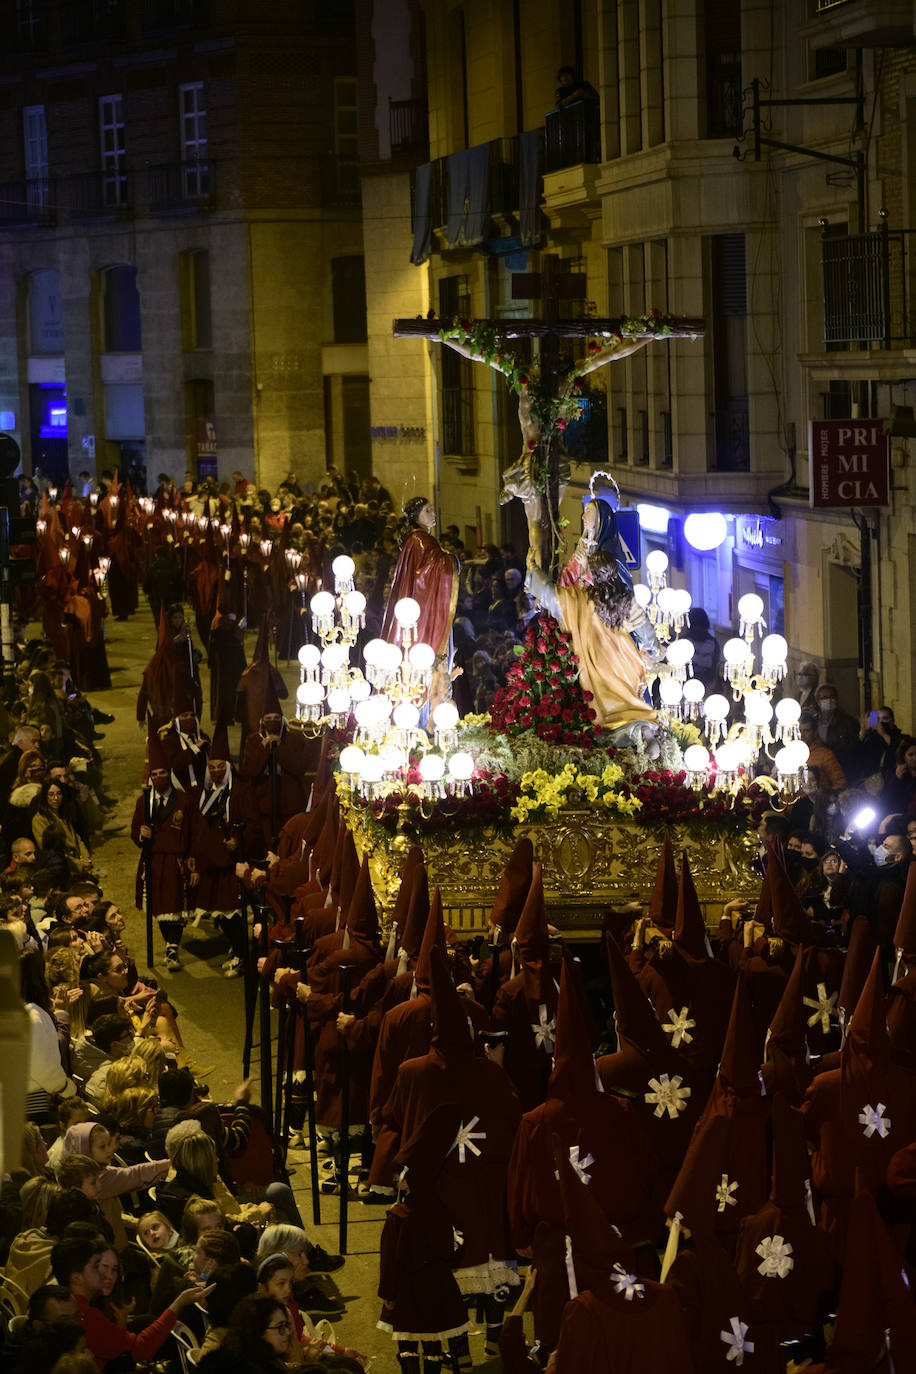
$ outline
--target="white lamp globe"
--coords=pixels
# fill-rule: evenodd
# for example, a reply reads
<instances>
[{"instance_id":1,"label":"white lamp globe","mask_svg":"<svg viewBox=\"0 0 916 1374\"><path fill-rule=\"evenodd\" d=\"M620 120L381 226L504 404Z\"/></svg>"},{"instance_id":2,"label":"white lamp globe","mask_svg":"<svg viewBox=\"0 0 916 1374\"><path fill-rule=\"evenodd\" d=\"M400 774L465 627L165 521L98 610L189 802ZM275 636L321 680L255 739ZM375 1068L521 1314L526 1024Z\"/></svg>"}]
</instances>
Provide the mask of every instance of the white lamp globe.
<instances>
[{"instance_id":1,"label":"white lamp globe","mask_svg":"<svg viewBox=\"0 0 916 1374\"><path fill-rule=\"evenodd\" d=\"M328 644L321 654L321 664L330 673L337 672L349 662L349 651L345 645L338 643Z\"/></svg>"},{"instance_id":2,"label":"white lamp globe","mask_svg":"<svg viewBox=\"0 0 916 1374\"><path fill-rule=\"evenodd\" d=\"M773 715L773 707L764 692L752 691L745 694L744 701L745 716L748 724L761 727L769 723Z\"/></svg>"},{"instance_id":3,"label":"white lamp globe","mask_svg":"<svg viewBox=\"0 0 916 1374\"><path fill-rule=\"evenodd\" d=\"M363 658L367 666L374 667L380 667L387 651L387 642L379 638L375 638L367 642L363 650Z\"/></svg>"},{"instance_id":4,"label":"white lamp globe","mask_svg":"<svg viewBox=\"0 0 916 1374\"><path fill-rule=\"evenodd\" d=\"M730 707L728 701L722 694L713 694L706 698L704 705L704 714L707 719L714 722L722 722L728 717Z\"/></svg>"},{"instance_id":5,"label":"white lamp globe","mask_svg":"<svg viewBox=\"0 0 916 1374\"><path fill-rule=\"evenodd\" d=\"M726 662L732 665L738 665L749 660L752 656L752 650L744 639L737 637L732 637L726 641L723 647L723 656Z\"/></svg>"},{"instance_id":6,"label":"white lamp globe","mask_svg":"<svg viewBox=\"0 0 916 1374\"><path fill-rule=\"evenodd\" d=\"M366 599L364 594L358 590L354 590L347 594L344 600L344 606L348 615L354 619L360 616L364 613L366 606Z\"/></svg>"},{"instance_id":7,"label":"white lamp globe","mask_svg":"<svg viewBox=\"0 0 916 1374\"><path fill-rule=\"evenodd\" d=\"M801 712L801 704L793 698L782 698L776 704L774 710L777 721L784 726L793 726L798 722Z\"/></svg>"},{"instance_id":8,"label":"white lamp globe","mask_svg":"<svg viewBox=\"0 0 916 1374\"><path fill-rule=\"evenodd\" d=\"M720 772L735 772L742 762L741 751L735 743L728 742L721 745L715 752L716 763Z\"/></svg>"},{"instance_id":9,"label":"white lamp globe","mask_svg":"<svg viewBox=\"0 0 916 1374\"><path fill-rule=\"evenodd\" d=\"M401 770L407 766L407 752L395 744L385 744L380 751L380 755L385 765L386 771L392 772Z\"/></svg>"},{"instance_id":10,"label":"white lamp globe","mask_svg":"<svg viewBox=\"0 0 916 1374\"><path fill-rule=\"evenodd\" d=\"M684 534L689 544L698 551L710 551L719 547L727 536L727 523L725 518L720 512L703 512L690 514L684 522Z\"/></svg>"},{"instance_id":11,"label":"white lamp globe","mask_svg":"<svg viewBox=\"0 0 916 1374\"><path fill-rule=\"evenodd\" d=\"M664 574L668 567L668 556L661 550L655 549L650 551L646 558L646 567L647 571L656 576L660 576Z\"/></svg>"},{"instance_id":12,"label":"white lamp globe","mask_svg":"<svg viewBox=\"0 0 916 1374\"><path fill-rule=\"evenodd\" d=\"M368 728L374 723L374 708L371 704L372 698L357 702L354 708L354 715L358 725L363 728Z\"/></svg>"},{"instance_id":13,"label":"white lamp globe","mask_svg":"<svg viewBox=\"0 0 916 1374\"><path fill-rule=\"evenodd\" d=\"M372 784L381 782L385 769L384 762L378 754L369 754L365 756L361 771L361 782Z\"/></svg>"},{"instance_id":14,"label":"white lamp globe","mask_svg":"<svg viewBox=\"0 0 916 1374\"><path fill-rule=\"evenodd\" d=\"M393 714L394 725L399 729L410 730L417 728L420 714L419 709L413 704L409 702L403 702L395 707Z\"/></svg>"},{"instance_id":15,"label":"white lamp globe","mask_svg":"<svg viewBox=\"0 0 916 1374\"><path fill-rule=\"evenodd\" d=\"M788 650L787 640L781 635L774 632L765 636L761 642L761 656L763 661L773 664L782 664L786 661Z\"/></svg>"},{"instance_id":16,"label":"white lamp globe","mask_svg":"<svg viewBox=\"0 0 916 1374\"><path fill-rule=\"evenodd\" d=\"M807 764L809 756L809 747L803 741L797 740L787 744L782 752L788 754L790 765L789 771L796 771L802 768Z\"/></svg>"},{"instance_id":17,"label":"white lamp globe","mask_svg":"<svg viewBox=\"0 0 916 1374\"><path fill-rule=\"evenodd\" d=\"M686 701L697 704L702 701L705 694L705 689L704 685L700 679L692 677L687 679L683 686L683 696Z\"/></svg>"},{"instance_id":18,"label":"white lamp globe","mask_svg":"<svg viewBox=\"0 0 916 1374\"><path fill-rule=\"evenodd\" d=\"M347 555L339 555L332 561L332 571L336 579L341 582L352 580L355 570L355 564L352 558Z\"/></svg>"},{"instance_id":19,"label":"white lamp globe","mask_svg":"<svg viewBox=\"0 0 916 1374\"><path fill-rule=\"evenodd\" d=\"M339 759L340 768L343 773L351 775L357 775L361 773L365 758L364 750L355 745L348 745L341 752Z\"/></svg>"},{"instance_id":20,"label":"white lamp globe","mask_svg":"<svg viewBox=\"0 0 916 1374\"><path fill-rule=\"evenodd\" d=\"M651 601L651 590L643 583L635 583L633 589L633 596L639 606L644 609L648 607Z\"/></svg>"},{"instance_id":21,"label":"white lamp globe","mask_svg":"<svg viewBox=\"0 0 916 1374\"><path fill-rule=\"evenodd\" d=\"M678 599L676 589L669 587L664 587L659 591L657 600L659 608L665 616L674 616L677 612Z\"/></svg>"},{"instance_id":22,"label":"white lamp globe","mask_svg":"<svg viewBox=\"0 0 916 1374\"><path fill-rule=\"evenodd\" d=\"M685 588L675 588L675 613L686 616L690 609L692 604L692 597L690 592Z\"/></svg>"},{"instance_id":23,"label":"white lamp globe","mask_svg":"<svg viewBox=\"0 0 916 1374\"><path fill-rule=\"evenodd\" d=\"M300 647L297 655L300 666L306 670L313 670L318 667L321 657L321 651L317 645L306 643Z\"/></svg>"},{"instance_id":24,"label":"white lamp globe","mask_svg":"<svg viewBox=\"0 0 916 1374\"><path fill-rule=\"evenodd\" d=\"M342 714L348 712L350 707L350 694L347 688L338 687L329 691L327 697L327 702L328 710L334 714Z\"/></svg>"},{"instance_id":25,"label":"white lamp globe","mask_svg":"<svg viewBox=\"0 0 916 1374\"><path fill-rule=\"evenodd\" d=\"M796 766L793 761L793 757L791 747L787 745L777 752L774 759L774 765L778 774L783 775L787 775L798 771Z\"/></svg>"},{"instance_id":26,"label":"white lamp globe","mask_svg":"<svg viewBox=\"0 0 916 1374\"><path fill-rule=\"evenodd\" d=\"M390 717L392 708L390 699L385 693L376 693L368 699L366 704L370 711L370 721L374 724L381 724Z\"/></svg>"},{"instance_id":27,"label":"white lamp globe","mask_svg":"<svg viewBox=\"0 0 916 1374\"><path fill-rule=\"evenodd\" d=\"M683 695L681 684L674 678L663 678L659 684L659 693L662 704L666 706L675 706L680 703Z\"/></svg>"},{"instance_id":28,"label":"white lamp globe","mask_svg":"<svg viewBox=\"0 0 916 1374\"><path fill-rule=\"evenodd\" d=\"M351 681L349 690L352 702L364 702L371 694L371 686L365 679L360 677Z\"/></svg>"},{"instance_id":29,"label":"white lamp globe","mask_svg":"<svg viewBox=\"0 0 916 1374\"><path fill-rule=\"evenodd\" d=\"M703 746L699 744L692 744L684 751L684 763L688 771L696 773L704 771L708 767L710 758L709 751Z\"/></svg>"},{"instance_id":30,"label":"white lamp globe","mask_svg":"<svg viewBox=\"0 0 916 1374\"><path fill-rule=\"evenodd\" d=\"M740 598L738 605L738 610L740 618L746 621L757 621L762 617L764 606L762 598L755 593L747 593Z\"/></svg>"},{"instance_id":31,"label":"white lamp globe","mask_svg":"<svg viewBox=\"0 0 916 1374\"><path fill-rule=\"evenodd\" d=\"M474 768L474 762L472 756L465 751L457 751L450 758L448 762L448 770L450 777L457 781L466 781L471 778Z\"/></svg>"},{"instance_id":32,"label":"white lamp globe","mask_svg":"<svg viewBox=\"0 0 916 1374\"><path fill-rule=\"evenodd\" d=\"M391 673L396 673L400 668L402 661L402 650L398 645L394 644L386 643L384 651L381 657L381 666L384 671Z\"/></svg>"},{"instance_id":33,"label":"white lamp globe","mask_svg":"<svg viewBox=\"0 0 916 1374\"><path fill-rule=\"evenodd\" d=\"M413 644L408 652L408 659L411 667L419 672L425 672L431 669L435 661L435 652L431 645L421 642Z\"/></svg>"},{"instance_id":34,"label":"white lamp globe","mask_svg":"<svg viewBox=\"0 0 916 1374\"><path fill-rule=\"evenodd\" d=\"M308 681L299 685L296 692L297 703L302 706L313 706L322 703L325 695L324 689L320 683L313 681Z\"/></svg>"},{"instance_id":35,"label":"white lamp globe","mask_svg":"<svg viewBox=\"0 0 916 1374\"><path fill-rule=\"evenodd\" d=\"M436 728L442 731L453 730L459 721L459 712L453 703L447 701L439 704L433 712L433 721Z\"/></svg>"},{"instance_id":36,"label":"white lamp globe","mask_svg":"<svg viewBox=\"0 0 916 1374\"><path fill-rule=\"evenodd\" d=\"M413 627L419 619L421 609L419 603L411 597L404 597L397 601L394 608L394 615L400 627Z\"/></svg>"},{"instance_id":37,"label":"white lamp globe","mask_svg":"<svg viewBox=\"0 0 916 1374\"><path fill-rule=\"evenodd\" d=\"M439 782L445 774L445 761L440 754L430 753L423 756L419 763L419 772L422 779L427 782Z\"/></svg>"},{"instance_id":38,"label":"white lamp globe","mask_svg":"<svg viewBox=\"0 0 916 1374\"><path fill-rule=\"evenodd\" d=\"M312 614L317 617L326 617L333 616L335 608L335 599L332 593L326 591L322 591L317 593L311 598L310 607Z\"/></svg>"},{"instance_id":39,"label":"white lamp globe","mask_svg":"<svg viewBox=\"0 0 916 1374\"><path fill-rule=\"evenodd\" d=\"M666 654L666 658L669 664L676 667L684 666L692 660L695 651L695 647L691 640L681 638L673 641L669 644Z\"/></svg>"}]
</instances>

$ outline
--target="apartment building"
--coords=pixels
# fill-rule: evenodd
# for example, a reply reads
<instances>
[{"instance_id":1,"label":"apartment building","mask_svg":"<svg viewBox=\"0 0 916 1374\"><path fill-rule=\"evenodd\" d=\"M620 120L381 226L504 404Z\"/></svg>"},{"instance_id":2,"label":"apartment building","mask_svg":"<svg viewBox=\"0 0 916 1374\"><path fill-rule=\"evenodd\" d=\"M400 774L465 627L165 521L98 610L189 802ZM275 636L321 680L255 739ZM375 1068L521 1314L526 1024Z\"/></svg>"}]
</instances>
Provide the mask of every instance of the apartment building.
<instances>
[{"instance_id":1,"label":"apartment building","mask_svg":"<svg viewBox=\"0 0 916 1374\"><path fill-rule=\"evenodd\" d=\"M181 479L186 471L228 479L235 468L271 487L294 467L302 481L318 481L330 458L369 471L369 427L365 296L357 166L357 91L353 3L277 0L268 8L248 0L15 0L0 11L0 419L22 444L25 468L41 467L52 476L143 462L153 485L160 470Z\"/></svg>"},{"instance_id":2,"label":"apartment building","mask_svg":"<svg viewBox=\"0 0 916 1374\"><path fill-rule=\"evenodd\" d=\"M767 626L787 635L793 662L812 657L837 684L850 709L887 699L906 728L916 723L912 626L916 616L916 490L909 454L916 369L910 310L913 129L916 59L912 4L888 0L449 0L417 6L366 0L365 13L377 29L392 11L423 52L401 67L393 99L419 98L425 66L430 158L399 172L389 157L386 183L396 215L386 221L384 280L367 270L373 462L437 487L443 519L489 541L524 536L517 508L498 506L499 472L519 456L516 406L499 376L432 343L390 339L392 317L436 313L500 320L541 315L542 299L519 299L517 276L545 266L586 283L565 293L564 315L638 315L653 307L708 322L703 340L659 342L590 376L584 417L566 436L574 473L566 510L574 521L590 471L610 465L627 506L640 508L641 552L664 547L675 583L686 586L722 633L736 624L736 599L751 589L763 596ZM831 420L878 421L878 443L889 430L890 481L884 504L811 505L809 451L810 423ZM574 67L598 96L559 109L555 93L560 66ZM720 513L718 546L697 549L684 533L689 514ZM361 67L362 130L382 116L368 45ZM374 359L387 359L386 385L377 388ZM402 441L401 423L420 437Z\"/></svg>"}]
</instances>

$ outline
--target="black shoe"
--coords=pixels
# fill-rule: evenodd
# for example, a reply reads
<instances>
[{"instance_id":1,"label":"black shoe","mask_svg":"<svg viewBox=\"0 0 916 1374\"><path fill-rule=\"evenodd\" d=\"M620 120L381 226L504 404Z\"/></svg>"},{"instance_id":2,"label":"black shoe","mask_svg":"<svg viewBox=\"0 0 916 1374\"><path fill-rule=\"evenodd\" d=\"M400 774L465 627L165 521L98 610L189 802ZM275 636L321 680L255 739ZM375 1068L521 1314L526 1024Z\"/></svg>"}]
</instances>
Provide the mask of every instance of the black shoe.
<instances>
[{"instance_id":1,"label":"black shoe","mask_svg":"<svg viewBox=\"0 0 916 1374\"><path fill-rule=\"evenodd\" d=\"M332 1273L342 1267L345 1262L345 1257L341 1255L331 1255L319 1245L308 1245L306 1250L310 1271L314 1273Z\"/></svg>"},{"instance_id":2,"label":"black shoe","mask_svg":"<svg viewBox=\"0 0 916 1374\"><path fill-rule=\"evenodd\" d=\"M295 1285L294 1290L298 1306L310 1316L321 1316L342 1315L345 1309L343 1302L338 1298L332 1297L311 1286L303 1286Z\"/></svg>"},{"instance_id":3,"label":"black shoe","mask_svg":"<svg viewBox=\"0 0 916 1374\"><path fill-rule=\"evenodd\" d=\"M96 724L110 724L114 723L115 718L113 714L106 713L94 708L92 712L93 719Z\"/></svg>"},{"instance_id":4,"label":"black shoe","mask_svg":"<svg viewBox=\"0 0 916 1374\"><path fill-rule=\"evenodd\" d=\"M397 1200L397 1195L395 1191L386 1192L382 1190L374 1188L368 1188L359 1194L359 1199L363 1204L373 1206L377 1205L391 1207Z\"/></svg>"}]
</instances>

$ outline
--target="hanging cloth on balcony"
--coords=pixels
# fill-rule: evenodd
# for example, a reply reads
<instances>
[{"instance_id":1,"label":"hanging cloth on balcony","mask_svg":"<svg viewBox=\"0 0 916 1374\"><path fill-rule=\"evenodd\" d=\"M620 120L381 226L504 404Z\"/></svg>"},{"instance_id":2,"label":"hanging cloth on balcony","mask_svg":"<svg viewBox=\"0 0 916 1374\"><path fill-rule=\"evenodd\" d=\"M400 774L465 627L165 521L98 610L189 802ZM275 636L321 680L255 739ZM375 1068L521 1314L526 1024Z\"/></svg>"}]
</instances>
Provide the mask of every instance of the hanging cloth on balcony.
<instances>
[{"instance_id":1,"label":"hanging cloth on balcony","mask_svg":"<svg viewBox=\"0 0 916 1374\"><path fill-rule=\"evenodd\" d=\"M416 167L413 218L413 244L410 260L413 265L422 265L430 256L432 241L432 224L431 201L432 163L426 163Z\"/></svg>"},{"instance_id":2,"label":"hanging cloth on balcony","mask_svg":"<svg viewBox=\"0 0 916 1374\"><path fill-rule=\"evenodd\" d=\"M489 223L489 167L490 145L486 143L448 155L448 245L450 249L465 246L472 246L482 241L486 235Z\"/></svg>"},{"instance_id":3,"label":"hanging cloth on balcony","mask_svg":"<svg viewBox=\"0 0 916 1374\"><path fill-rule=\"evenodd\" d=\"M543 219L540 204L542 189L541 151L542 135L540 130L527 130L519 135L519 217L521 242L524 247L536 246L541 243Z\"/></svg>"}]
</instances>

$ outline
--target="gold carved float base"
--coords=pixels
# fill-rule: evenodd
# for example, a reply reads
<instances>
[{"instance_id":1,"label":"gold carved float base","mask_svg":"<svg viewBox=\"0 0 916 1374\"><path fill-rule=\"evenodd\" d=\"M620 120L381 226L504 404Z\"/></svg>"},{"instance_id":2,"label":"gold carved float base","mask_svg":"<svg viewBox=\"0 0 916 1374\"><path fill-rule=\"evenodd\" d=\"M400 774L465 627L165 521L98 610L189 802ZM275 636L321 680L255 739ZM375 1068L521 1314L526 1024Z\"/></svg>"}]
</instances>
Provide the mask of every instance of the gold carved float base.
<instances>
[{"instance_id":1,"label":"gold carved float base","mask_svg":"<svg viewBox=\"0 0 916 1374\"><path fill-rule=\"evenodd\" d=\"M464 935L485 931L499 880L517 840L526 835L531 839L536 859L541 862L549 920L569 939L592 940L600 934L603 914L610 906L619 909L635 899L647 904L652 892L662 840L632 822L605 819L588 810L565 810L556 820L516 826L511 839L491 830L469 832L466 841L459 830L415 838L399 834L380 836L376 827L366 828L362 811L342 804L342 813L352 832L360 858L367 852L376 896L385 924L393 907L407 850L416 842L423 849L430 886L440 888L446 924ZM675 852L685 849L706 922L713 929L718 923L723 903L736 896L756 901L761 885L751 866L757 842L753 832L698 838L675 826L670 832Z\"/></svg>"}]
</instances>

